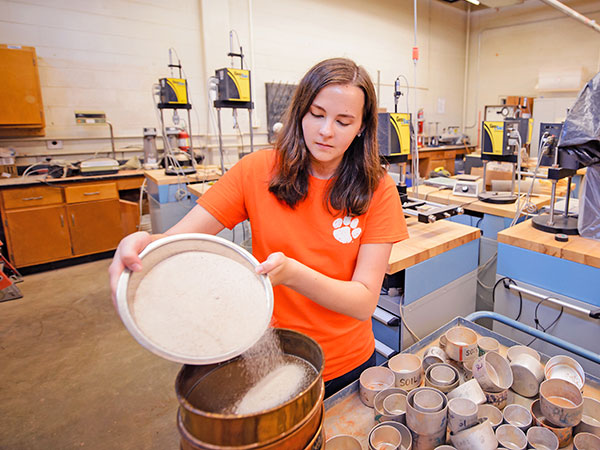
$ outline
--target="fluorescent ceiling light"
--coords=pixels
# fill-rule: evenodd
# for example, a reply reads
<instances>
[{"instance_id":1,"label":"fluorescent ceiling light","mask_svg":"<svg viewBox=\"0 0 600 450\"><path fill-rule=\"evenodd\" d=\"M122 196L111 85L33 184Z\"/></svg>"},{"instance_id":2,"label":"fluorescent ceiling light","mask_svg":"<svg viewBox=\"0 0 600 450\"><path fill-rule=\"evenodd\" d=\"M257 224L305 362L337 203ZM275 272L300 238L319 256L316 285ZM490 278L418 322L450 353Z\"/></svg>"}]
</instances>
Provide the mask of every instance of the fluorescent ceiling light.
<instances>
[{"instance_id":1,"label":"fluorescent ceiling light","mask_svg":"<svg viewBox=\"0 0 600 450\"><path fill-rule=\"evenodd\" d=\"M480 1L478 0L466 0L466 1L475 5L480 5Z\"/></svg>"}]
</instances>

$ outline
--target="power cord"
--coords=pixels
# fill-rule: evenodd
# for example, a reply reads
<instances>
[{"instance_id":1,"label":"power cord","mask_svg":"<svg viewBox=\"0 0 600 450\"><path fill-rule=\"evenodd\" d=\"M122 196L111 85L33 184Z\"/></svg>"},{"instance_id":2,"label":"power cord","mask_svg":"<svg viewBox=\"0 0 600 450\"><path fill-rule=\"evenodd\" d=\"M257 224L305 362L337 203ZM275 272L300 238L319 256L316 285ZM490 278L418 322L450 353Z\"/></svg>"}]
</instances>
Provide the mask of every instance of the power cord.
<instances>
[{"instance_id":1,"label":"power cord","mask_svg":"<svg viewBox=\"0 0 600 450\"><path fill-rule=\"evenodd\" d=\"M477 198L471 201L465 202L459 205L459 207L464 207L474 203L480 200Z\"/></svg>"},{"instance_id":2,"label":"power cord","mask_svg":"<svg viewBox=\"0 0 600 450\"><path fill-rule=\"evenodd\" d=\"M548 296L539 301L536 306L534 312L534 322L536 330L540 330L545 333L555 325L559 320L562 316L565 308L561 306L561 310L557 316L548 326L544 327L541 323L538 317L539 308L543 303L551 298ZM504 287L508 289L510 284L513 284L514 286L518 286L516 282L509 277L503 277L496 282L492 291L492 295L493 303L495 303L495 292L498 285L503 282ZM521 292L518 292L520 302L519 305L519 311L517 316L515 319L517 322L520 318L522 313L523 304L523 300ZM538 338L536 337L525 345L529 346L533 344Z\"/></svg>"},{"instance_id":3,"label":"power cord","mask_svg":"<svg viewBox=\"0 0 600 450\"><path fill-rule=\"evenodd\" d=\"M415 341L415 342L419 342L421 340L416 333L414 333L412 329L409 326L406 320L404 312L404 296L403 294L400 303L399 308L400 318L402 322L402 323L411 336Z\"/></svg>"},{"instance_id":4,"label":"power cord","mask_svg":"<svg viewBox=\"0 0 600 450\"><path fill-rule=\"evenodd\" d=\"M141 186L140 185L139 200L139 218L138 231L142 231L141 226L142 228L143 207L143 196L146 191L147 194L146 187L146 177L144 177L144 179Z\"/></svg>"},{"instance_id":5,"label":"power cord","mask_svg":"<svg viewBox=\"0 0 600 450\"><path fill-rule=\"evenodd\" d=\"M493 288L494 287L485 285L480 279L480 275L481 277L484 272L488 270L496 259L497 257L497 252L495 252L484 264L480 264L478 268L477 279L477 283L484 288L489 291L493 290Z\"/></svg>"},{"instance_id":6,"label":"power cord","mask_svg":"<svg viewBox=\"0 0 600 450\"><path fill-rule=\"evenodd\" d=\"M402 294L399 304L399 312L401 323L406 329L409 333L415 342L419 342L421 339L416 335L408 324L405 318L404 309L404 295ZM380 295L390 295L388 288L382 286L380 290Z\"/></svg>"},{"instance_id":7,"label":"power cord","mask_svg":"<svg viewBox=\"0 0 600 450\"><path fill-rule=\"evenodd\" d=\"M494 305L495 303L495 293L497 286L501 283L499 282L503 282L504 287L508 289L509 285L512 284L516 286L517 286L516 282L512 279L509 277L503 277L496 281L493 288L492 293L492 301ZM520 318L522 313L523 304L523 300L521 292L518 292L520 302L519 307L519 311L517 316L515 319L517 322Z\"/></svg>"},{"instance_id":8,"label":"power cord","mask_svg":"<svg viewBox=\"0 0 600 450\"><path fill-rule=\"evenodd\" d=\"M561 309L559 313L552 323L549 326L545 327L541 324L538 318L538 312L539 308L543 302L549 299L551 297L545 297L544 299L540 300L536 306L534 314L534 321L536 330L541 329L544 334L547 330L552 328L558 321L562 316L565 308L561 306ZM528 346L532 345L538 338L536 337L526 345Z\"/></svg>"},{"instance_id":9,"label":"power cord","mask_svg":"<svg viewBox=\"0 0 600 450\"><path fill-rule=\"evenodd\" d=\"M476 228L478 228L484 217L482 216L483 217L479 218L475 225ZM482 233L483 235L483 230Z\"/></svg>"}]
</instances>

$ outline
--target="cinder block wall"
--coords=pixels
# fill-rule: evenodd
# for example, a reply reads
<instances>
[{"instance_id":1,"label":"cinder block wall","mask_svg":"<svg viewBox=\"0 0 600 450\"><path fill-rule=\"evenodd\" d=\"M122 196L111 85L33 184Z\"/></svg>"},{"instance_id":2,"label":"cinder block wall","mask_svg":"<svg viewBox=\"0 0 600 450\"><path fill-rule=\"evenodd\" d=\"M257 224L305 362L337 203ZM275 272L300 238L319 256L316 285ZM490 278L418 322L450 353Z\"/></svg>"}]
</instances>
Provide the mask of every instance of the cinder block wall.
<instances>
[{"instance_id":1,"label":"cinder block wall","mask_svg":"<svg viewBox=\"0 0 600 450\"><path fill-rule=\"evenodd\" d=\"M143 127L158 125L151 94L152 84L168 73L168 48L174 47L182 61L192 95L192 128L210 163L218 163L215 116L208 107L207 82L216 69L229 66L229 29L236 29L253 74L255 110L254 117L256 148L266 145L266 112L264 82L296 82L311 65L326 57L347 56L364 65L378 84L381 106L393 110L393 81L401 73L409 80L409 111L424 107L426 122L439 122L439 129L461 125L463 112L463 92L467 14L464 1L450 4L437 0L418 0L418 40L420 59L415 74L411 54L414 43L412 0L284 0L181 0L174 3L155 0L109 0L97 2L31 0L27 2L0 0L0 42L32 46L37 49L47 125L46 138L1 140L0 145L16 147L21 165L35 162L49 156L76 161L110 149L107 126L83 127L75 125L74 110L104 110L114 125L121 159L140 153ZM541 67L581 66L590 75L599 69L600 41L595 32L536 0L526 0L522 5L474 12L471 17L470 62L468 77L467 125L474 125L482 105L495 103L504 95L542 95L534 87ZM228 163L236 161L241 137L232 127L231 110L221 111ZM600 14L597 0L576 0L568 4L598 21ZM245 146L249 145L247 112L240 110L239 121ZM63 150L47 150L47 139L63 139ZM400 111L406 111L406 97L400 98ZM477 128L468 129L473 141L477 140ZM170 112L165 117L170 125Z\"/></svg>"},{"instance_id":2,"label":"cinder block wall","mask_svg":"<svg viewBox=\"0 0 600 450\"><path fill-rule=\"evenodd\" d=\"M376 82L379 69L381 105L391 109L393 105L392 84L397 75L404 74L414 88L414 75L411 54L413 43L413 2L385 0L375 2L330 0L288 0L281 2L265 0L182 0L177 2L113 0L94 2L33 0L26 3L2 0L0 4L0 42L33 46L37 49L47 124L46 139L64 139L62 150L48 150L44 139L19 139L0 142L1 146L14 146L18 151L20 164L34 162L48 155L68 159L83 159L85 153L109 150L108 127L83 127L75 125L74 110L102 110L113 123L121 158L134 154L129 146L141 146L142 127L158 126L151 95L151 85L167 74L168 48L175 47L182 61L190 85L194 107L192 121L194 132L203 135L197 142L209 148L206 152L210 163L217 160L214 121L207 106L206 83L215 70L229 65L229 29L236 30L253 71L256 133L255 142L259 146L266 144L266 113L264 83L281 81L295 83L310 66L321 59L338 55L351 57L368 69ZM409 92L410 109L414 108L415 91L419 105L431 114L439 96L446 99L446 111L439 118L451 125L457 124L461 109L465 14L461 8L433 0L419 2L419 44L421 56L417 71L417 89ZM236 159L240 136L232 128L231 111L223 110L222 115L230 161ZM247 113L240 110L239 119L246 147L249 143ZM405 98L401 98L401 109L405 110Z\"/></svg>"}]
</instances>

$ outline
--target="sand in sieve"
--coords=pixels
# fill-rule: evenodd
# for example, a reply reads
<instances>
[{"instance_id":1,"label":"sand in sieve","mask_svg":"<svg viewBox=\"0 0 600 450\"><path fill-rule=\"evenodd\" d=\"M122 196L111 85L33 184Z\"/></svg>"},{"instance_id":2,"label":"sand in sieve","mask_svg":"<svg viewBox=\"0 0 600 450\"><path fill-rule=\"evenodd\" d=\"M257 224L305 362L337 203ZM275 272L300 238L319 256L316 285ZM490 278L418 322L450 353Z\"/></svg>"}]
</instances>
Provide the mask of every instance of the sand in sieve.
<instances>
[{"instance_id":1,"label":"sand in sieve","mask_svg":"<svg viewBox=\"0 0 600 450\"><path fill-rule=\"evenodd\" d=\"M186 396L186 400L198 410L223 414L249 414L271 408L284 403L308 388L318 375L318 371L311 363L301 357L283 352L280 346L279 336L274 329L269 328L258 342L246 352L209 372L199 380ZM285 366L295 366L295 368L282 369Z\"/></svg>"},{"instance_id":2,"label":"sand in sieve","mask_svg":"<svg viewBox=\"0 0 600 450\"><path fill-rule=\"evenodd\" d=\"M307 387L314 375L314 368L305 361L293 356L284 354L281 348L279 338L273 328L269 328L255 345L241 355L246 379L250 380L251 387L232 408L232 412L236 414L248 414L271 408L282 404Z\"/></svg>"},{"instance_id":3,"label":"sand in sieve","mask_svg":"<svg viewBox=\"0 0 600 450\"><path fill-rule=\"evenodd\" d=\"M144 335L159 347L171 353L193 357L209 357L248 347L261 336L270 318L264 286L258 277L248 268L237 262L223 256L207 252L190 251L174 255L156 264L141 281L136 292L132 310L135 321Z\"/></svg>"},{"instance_id":4,"label":"sand in sieve","mask_svg":"<svg viewBox=\"0 0 600 450\"><path fill-rule=\"evenodd\" d=\"M284 403L290 399L300 391L302 386L306 383L308 374L305 365L294 362L290 362L280 365L271 371L249 390L235 407L235 414L248 414L272 408Z\"/></svg>"}]
</instances>

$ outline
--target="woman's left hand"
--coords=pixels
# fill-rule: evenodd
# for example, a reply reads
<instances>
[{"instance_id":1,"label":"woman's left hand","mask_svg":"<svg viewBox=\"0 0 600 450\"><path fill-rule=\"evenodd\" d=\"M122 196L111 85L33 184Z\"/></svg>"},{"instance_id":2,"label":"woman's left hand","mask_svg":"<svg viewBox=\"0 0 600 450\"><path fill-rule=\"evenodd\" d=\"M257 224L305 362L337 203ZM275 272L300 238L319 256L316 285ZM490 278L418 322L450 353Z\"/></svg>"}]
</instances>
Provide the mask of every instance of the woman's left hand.
<instances>
[{"instance_id":1,"label":"woman's left hand","mask_svg":"<svg viewBox=\"0 0 600 450\"><path fill-rule=\"evenodd\" d=\"M256 273L268 275L273 287L282 284L286 284L289 280L291 275L294 259L287 257L283 252L276 252L269 255L266 260L256 267Z\"/></svg>"}]
</instances>

